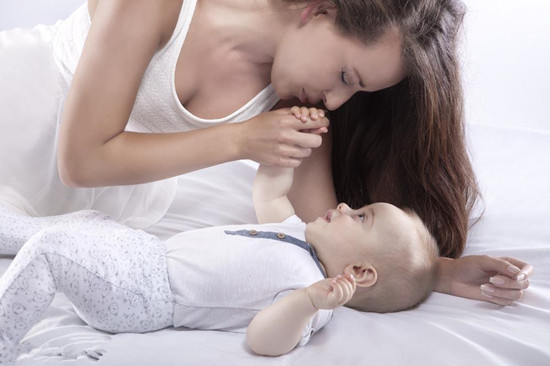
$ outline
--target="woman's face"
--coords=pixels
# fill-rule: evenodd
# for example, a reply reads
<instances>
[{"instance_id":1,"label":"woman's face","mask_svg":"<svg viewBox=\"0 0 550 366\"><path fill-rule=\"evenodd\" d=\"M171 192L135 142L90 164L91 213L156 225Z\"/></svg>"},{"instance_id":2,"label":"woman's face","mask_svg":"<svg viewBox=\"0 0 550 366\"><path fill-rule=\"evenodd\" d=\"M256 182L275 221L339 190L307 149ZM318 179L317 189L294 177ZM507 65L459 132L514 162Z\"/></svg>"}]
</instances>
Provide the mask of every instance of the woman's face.
<instances>
[{"instance_id":1,"label":"woman's face","mask_svg":"<svg viewBox=\"0 0 550 366\"><path fill-rule=\"evenodd\" d=\"M328 110L333 110L339 107L358 91L374 92L395 85L405 77L405 70L402 58L401 36L391 27L375 42L367 46L358 40L341 35L336 29L332 16L328 14L319 14L314 16L299 28L290 32L283 38L275 55L271 76L272 83L280 99L299 98L302 103L316 104L322 101Z\"/></svg>"}]
</instances>

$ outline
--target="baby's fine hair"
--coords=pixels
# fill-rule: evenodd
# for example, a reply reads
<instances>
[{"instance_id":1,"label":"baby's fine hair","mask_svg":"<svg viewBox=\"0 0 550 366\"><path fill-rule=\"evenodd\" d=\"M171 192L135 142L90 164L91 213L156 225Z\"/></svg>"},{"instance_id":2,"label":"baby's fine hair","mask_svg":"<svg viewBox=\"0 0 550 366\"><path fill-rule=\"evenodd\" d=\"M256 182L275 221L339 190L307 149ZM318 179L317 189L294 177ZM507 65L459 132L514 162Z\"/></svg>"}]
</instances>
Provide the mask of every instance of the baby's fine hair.
<instances>
[{"instance_id":1,"label":"baby's fine hair","mask_svg":"<svg viewBox=\"0 0 550 366\"><path fill-rule=\"evenodd\" d=\"M410 210L403 210L410 215L415 223L415 231L407 236L406 242L395 245L388 245L373 258L374 265L377 271L378 277L377 283L370 288L360 289L356 292L352 307L356 310L381 313L394 312L410 309L416 306L427 298L433 291L437 276L437 261L439 254L436 241L417 214Z\"/></svg>"}]
</instances>

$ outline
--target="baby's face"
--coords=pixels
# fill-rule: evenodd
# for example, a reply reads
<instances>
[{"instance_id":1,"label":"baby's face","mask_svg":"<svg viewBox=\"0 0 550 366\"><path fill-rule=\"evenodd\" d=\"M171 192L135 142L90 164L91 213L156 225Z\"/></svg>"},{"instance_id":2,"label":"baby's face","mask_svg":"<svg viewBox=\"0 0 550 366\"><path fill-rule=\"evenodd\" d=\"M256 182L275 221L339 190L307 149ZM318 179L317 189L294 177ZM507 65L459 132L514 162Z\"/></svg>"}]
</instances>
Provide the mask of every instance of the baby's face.
<instances>
[{"instance_id":1,"label":"baby's face","mask_svg":"<svg viewBox=\"0 0 550 366\"><path fill-rule=\"evenodd\" d=\"M345 204L341 204L335 209L328 210L324 217L320 217L306 226L306 238L315 248L319 258L323 264L329 277L341 274L349 264L358 263L369 260L369 256L379 250L384 250L385 246L403 242L404 235L415 229L415 224L413 219L409 214L393 205L386 203L376 203L354 210Z\"/></svg>"}]
</instances>

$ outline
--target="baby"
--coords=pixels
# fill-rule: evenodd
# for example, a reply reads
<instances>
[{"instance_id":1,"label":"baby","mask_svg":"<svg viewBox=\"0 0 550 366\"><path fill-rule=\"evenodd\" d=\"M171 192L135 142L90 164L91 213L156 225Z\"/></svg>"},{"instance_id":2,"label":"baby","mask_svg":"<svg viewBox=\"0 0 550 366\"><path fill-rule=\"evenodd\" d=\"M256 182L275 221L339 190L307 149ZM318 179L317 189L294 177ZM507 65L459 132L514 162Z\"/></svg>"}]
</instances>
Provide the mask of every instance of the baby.
<instances>
[{"instance_id":1,"label":"baby","mask_svg":"<svg viewBox=\"0 0 550 366\"><path fill-rule=\"evenodd\" d=\"M417 215L385 203L377 203L353 210L343 203L307 225L297 217L286 195L292 185L293 169L268 167L261 165L254 183L254 203L260 225L235 225L194 230L178 234L164 242L140 230L131 229L96 211L83 211L61 216L32 218L0 208L0 254L21 249L0 281L0 362L16 358L19 343L48 307L57 291L63 292L72 303L78 315L91 326L112 333L153 331L172 326L246 332L248 345L254 352L264 355L280 355L308 342L309 338L329 321L333 309L345 305L361 311L389 312L407 309L421 302L432 290L435 279L435 262L438 255L436 244Z\"/></svg>"}]
</instances>

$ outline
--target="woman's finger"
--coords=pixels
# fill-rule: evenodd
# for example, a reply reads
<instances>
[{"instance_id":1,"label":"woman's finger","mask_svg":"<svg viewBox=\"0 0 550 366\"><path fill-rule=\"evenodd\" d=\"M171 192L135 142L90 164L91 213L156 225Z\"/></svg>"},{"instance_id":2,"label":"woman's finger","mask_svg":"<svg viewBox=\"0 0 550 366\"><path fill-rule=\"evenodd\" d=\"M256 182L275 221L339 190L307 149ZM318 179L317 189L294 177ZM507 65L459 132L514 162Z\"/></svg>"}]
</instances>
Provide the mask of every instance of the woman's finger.
<instances>
[{"instance_id":1,"label":"woman's finger","mask_svg":"<svg viewBox=\"0 0 550 366\"><path fill-rule=\"evenodd\" d=\"M519 289L504 289L496 287L490 284L485 284L480 287L482 293L485 297L494 298L492 299L498 298L500 299L516 301L516 300L520 299L523 294L523 291Z\"/></svg>"},{"instance_id":2,"label":"woman's finger","mask_svg":"<svg viewBox=\"0 0 550 366\"><path fill-rule=\"evenodd\" d=\"M319 135L323 134L328 132L328 131L327 127L323 127L316 129L312 129L300 130L301 132L314 134Z\"/></svg>"},{"instance_id":3,"label":"woman's finger","mask_svg":"<svg viewBox=\"0 0 550 366\"><path fill-rule=\"evenodd\" d=\"M524 279L528 279L532 274L533 270L533 266L527 263L515 258L511 257L502 257L500 258L514 265L520 269L520 272L517 276L518 280L520 281Z\"/></svg>"},{"instance_id":4,"label":"woman's finger","mask_svg":"<svg viewBox=\"0 0 550 366\"><path fill-rule=\"evenodd\" d=\"M496 275L488 279L492 285L499 288L508 289L518 289L522 290L526 289L529 285L529 280L526 279L518 281L517 279L513 279L505 276L500 275Z\"/></svg>"},{"instance_id":5,"label":"woman's finger","mask_svg":"<svg viewBox=\"0 0 550 366\"><path fill-rule=\"evenodd\" d=\"M503 275L514 279L520 274L521 270L515 265L504 259L486 255L483 255L479 263L481 271L482 270L485 272L496 272L495 274Z\"/></svg>"},{"instance_id":6,"label":"woman's finger","mask_svg":"<svg viewBox=\"0 0 550 366\"><path fill-rule=\"evenodd\" d=\"M303 148L318 148L322 143L322 137L318 135L314 134L295 131L292 131L288 136L287 140L287 144L290 145L297 146Z\"/></svg>"},{"instance_id":7,"label":"woman's finger","mask_svg":"<svg viewBox=\"0 0 550 366\"><path fill-rule=\"evenodd\" d=\"M507 306L513 304L514 302L514 300L507 299L501 298L496 297L491 295L487 293L482 292L483 296L485 296L486 300L492 303L503 306Z\"/></svg>"},{"instance_id":8,"label":"woman's finger","mask_svg":"<svg viewBox=\"0 0 550 366\"><path fill-rule=\"evenodd\" d=\"M284 145L280 147L279 152L282 156L295 158L302 159L310 156L312 151L310 148L302 148L298 146L290 146Z\"/></svg>"},{"instance_id":9,"label":"woman's finger","mask_svg":"<svg viewBox=\"0 0 550 366\"><path fill-rule=\"evenodd\" d=\"M288 157L280 157L280 158L276 160L273 164L273 165L282 167L295 168L299 167L302 163L303 159Z\"/></svg>"}]
</instances>

